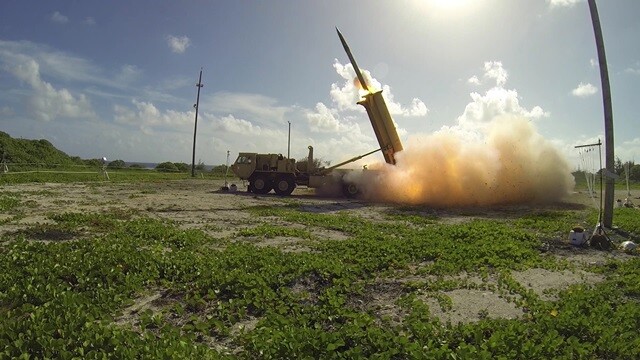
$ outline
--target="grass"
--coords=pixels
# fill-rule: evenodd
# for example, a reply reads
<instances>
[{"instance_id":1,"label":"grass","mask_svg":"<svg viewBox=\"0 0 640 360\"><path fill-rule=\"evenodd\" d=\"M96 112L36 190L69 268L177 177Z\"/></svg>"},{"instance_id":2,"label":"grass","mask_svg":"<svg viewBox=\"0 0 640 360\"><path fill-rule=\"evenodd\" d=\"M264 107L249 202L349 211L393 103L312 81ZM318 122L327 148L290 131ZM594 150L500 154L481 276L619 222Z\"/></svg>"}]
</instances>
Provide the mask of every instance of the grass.
<instances>
[{"instance_id":1,"label":"grass","mask_svg":"<svg viewBox=\"0 0 640 360\"><path fill-rule=\"evenodd\" d=\"M580 173L576 173L574 176L577 190L587 190L588 188L586 179L584 175ZM627 186L625 178L623 174L622 176L615 180L615 190L626 190ZM640 182L632 180L630 180L629 187L632 190L636 190L640 189ZM594 190L599 191L600 187L600 178L596 175L594 186Z\"/></svg>"},{"instance_id":2,"label":"grass","mask_svg":"<svg viewBox=\"0 0 640 360\"><path fill-rule=\"evenodd\" d=\"M518 358L537 359L560 358L640 358L640 338L636 335L640 317L640 259L636 255L625 261L615 260L591 265L588 270L602 274L604 281L594 284L578 284L560 291L556 300L545 300L513 279L512 272L529 268L566 269L567 263L547 254L541 245L550 238L563 238L575 223L592 223L593 210L547 210L516 217L471 220L460 224L448 224L432 214L422 215L414 208L391 212L378 221L348 213L310 213L298 202L284 200L283 205L255 206L243 209L253 220L229 238L217 239L198 229L185 229L172 222L147 217L138 212L112 209L101 212L51 212L47 218L51 223L33 225L21 231L6 233L0 239L0 358L237 358L241 359L320 358L399 358L468 359ZM445 291L477 286L499 294L523 311L518 319L491 318L485 309L477 309L478 322L451 324L435 318L423 296L432 296L445 311L453 306ZM312 251L292 253L273 247L252 246L250 239L281 237L304 239ZM627 232L638 232L640 221L636 209L615 209L616 224ZM0 215L21 210L21 196L3 192L0 196ZM496 279L491 285L477 285L463 279L448 279L463 273ZM320 239L306 229L322 229L345 234L344 240ZM386 309L394 309L401 322L381 315L376 302L387 297Z\"/></svg>"},{"instance_id":3,"label":"grass","mask_svg":"<svg viewBox=\"0 0 640 360\"><path fill-rule=\"evenodd\" d=\"M10 193L0 193L0 211L3 212L7 212L10 210L15 208L20 205L21 201L20 200L20 196L16 194Z\"/></svg>"},{"instance_id":4,"label":"grass","mask_svg":"<svg viewBox=\"0 0 640 360\"><path fill-rule=\"evenodd\" d=\"M100 169L95 169L61 168L49 171L43 171L35 170L32 172L12 172L0 174L0 185L28 183L61 183L84 182L130 182L134 181L139 182L149 182L173 180L180 180L192 178L190 173L183 173L163 172L147 169L108 169L109 180L105 178ZM221 178L220 174L215 174L208 172L197 172L195 178L208 180Z\"/></svg>"}]
</instances>

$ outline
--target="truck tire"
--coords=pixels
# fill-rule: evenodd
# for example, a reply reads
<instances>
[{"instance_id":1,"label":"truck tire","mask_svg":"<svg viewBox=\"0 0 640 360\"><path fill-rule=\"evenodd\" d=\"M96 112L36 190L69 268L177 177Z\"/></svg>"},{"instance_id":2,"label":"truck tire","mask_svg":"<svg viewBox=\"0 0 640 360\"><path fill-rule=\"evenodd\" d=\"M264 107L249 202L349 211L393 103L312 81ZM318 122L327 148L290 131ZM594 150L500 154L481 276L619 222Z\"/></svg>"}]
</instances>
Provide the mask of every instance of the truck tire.
<instances>
[{"instance_id":1,"label":"truck tire","mask_svg":"<svg viewBox=\"0 0 640 360\"><path fill-rule=\"evenodd\" d=\"M277 178L275 184L274 189L276 193L281 196L287 196L292 193L296 186L295 181L291 177L287 176L282 176Z\"/></svg>"},{"instance_id":2,"label":"truck tire","mask_svg":"<svg viewBox=\"0 0 640 360\"><path fill-rule=\"evenodd\" d=\"M352 183L345 182L342 186L343 195L349 198L353 198L357 196L360 192L358 187L356 184Z\"/></svg>"},{"instance_id":3,"label":"truck tire","mask_svg":"<svg viewBox=\"0 0 640 360\"><path fill-rule=\"evenodd\" d=\"M272 188L270 183L266 177L261 175L258 175L252 180L250 185L254 193L259 194L266 194L271 191L271 187Z\"/></svg>"}]
</instances>

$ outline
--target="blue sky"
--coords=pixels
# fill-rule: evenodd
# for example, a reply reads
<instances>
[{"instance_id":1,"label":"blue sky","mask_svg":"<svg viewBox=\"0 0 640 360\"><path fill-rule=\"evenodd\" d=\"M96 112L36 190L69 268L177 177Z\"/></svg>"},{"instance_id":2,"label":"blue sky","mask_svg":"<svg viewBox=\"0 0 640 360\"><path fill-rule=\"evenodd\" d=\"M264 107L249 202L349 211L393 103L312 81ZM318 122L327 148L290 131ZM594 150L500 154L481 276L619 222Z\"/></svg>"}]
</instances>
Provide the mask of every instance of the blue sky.
<instances>
[{"instance_id":1,"label":"blue sky","mask_svg":"<svg viewBox=\"0 0 640 360\"><path fill-rule=\"evenodd\" d=\"M225 163L227 149L233 161L240 151L286 153L288 121L292 124L291 157L306 157L307 145L313 145L317 156L334 163L376 149L375 136L363 109L355 104L359 94L352 82L354 74L334 29L339 26L359 63L377 87L382 88L403 140L462 126L471 131L501 113L527 117L543 137L557 146L573 165L579 163L573 146L603 139L602 95L592 25L586 0L454 0L356 1L55 1L7 0L0 3L0 130L16 137L48 140L72 156L152 162L173 161L191 163L197 77L202 66L204 74L200 102L196 159L211 165ZM624 160L640 159L640 136L637 117L640 88L639 0L600 0L598 4L606 46L613 97L616 155ZM370 161L381 161L378 153Z\"/></svg>"}]
</instances>

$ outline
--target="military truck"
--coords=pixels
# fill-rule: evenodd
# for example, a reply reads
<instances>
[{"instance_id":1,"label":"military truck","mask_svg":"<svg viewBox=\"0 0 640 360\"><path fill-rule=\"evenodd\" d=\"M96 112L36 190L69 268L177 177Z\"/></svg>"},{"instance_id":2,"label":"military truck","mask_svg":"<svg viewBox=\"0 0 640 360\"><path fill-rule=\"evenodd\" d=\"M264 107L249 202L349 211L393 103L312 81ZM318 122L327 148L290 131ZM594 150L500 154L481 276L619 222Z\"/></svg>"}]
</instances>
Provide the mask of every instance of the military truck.
<instances>
[{"instance_id":1,"label":"military truck","mask_svg":"<svg viewBox=\"0 0 640 360\"><path fill-rule=\"evenodd\" d=\"M241 152L230 169L241 179L249 182L247 191L258 194L265 194L273 190L276 194L284 196L290 195L297 186L305 186L311 188L334 188L339 187L345 195L351 197L357 195L358 189L355 183L347 181L344 176L348 170L339 170L338 167L358 160L381 149L378 149L327 168L314 168L313 147L309 146L308 158L306 163L296 163L295 159L285 157L281 154L264 154Z\"/></svg>"},{"instance_id":2,"label":"military truck","mask_svg":"<svg viewBox=\"0 0 640 360\"><path fill-rule=\"evenodd\" d=\"M258 194L267 194L273 189L276 194L284 196L290 195L297 186L305 186L311 188L339 188L347 196L352 197L358 194L359 190L356 184L348 179L348 170L338 168L381 150L387 163L395 165L396 161L395 154L403 149L402 145L382 94L382 90L373 91L367 84L341 32L336 28L339 37L353 67L362 88L367 92L359 102L366 110L379 144L380 148L327 168L314 168L313 146L308 147L309 151L306 163L296 163L295 159L286 158L281 154L265 154L241 152L231 168L235 175L248 183L247 191Z\"/></svg>"}]
</instances>

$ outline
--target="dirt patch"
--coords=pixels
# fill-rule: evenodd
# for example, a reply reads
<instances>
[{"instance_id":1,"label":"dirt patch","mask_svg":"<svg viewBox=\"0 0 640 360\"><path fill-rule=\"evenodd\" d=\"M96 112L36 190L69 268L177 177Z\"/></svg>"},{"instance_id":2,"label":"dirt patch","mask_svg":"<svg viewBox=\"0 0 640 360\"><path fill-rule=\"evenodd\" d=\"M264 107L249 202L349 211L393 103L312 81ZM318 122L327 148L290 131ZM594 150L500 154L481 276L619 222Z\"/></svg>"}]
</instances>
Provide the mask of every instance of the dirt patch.
<instances>
[{"instance_id":1,"label":"dirt patch","mask_svg":"<svg viewBox=\"0 0 640 360\"><path fill-rule=\"evenodd\" d=\"M79 234L73 231L51 228L39 228L37 229L30 229L19 231L16 233L25 235L28 238L36 240L49 241L59 241L72 240Z\"/></svg>"},{"instance_id":2,"label":"dirt patch","mask_svg":"<svg viewBox=\"0 0 640 360\"><path fill-rule=\"evenodd\" d=\"M402 308L397 303L401 296L407 293L402 282L391 279L386 279L382 280L378 280L372 284L366 286L364 293L360 296L355 297L350 300L349 306L362 311L366 311L374 315L377 319L378 323L383 324L388 324L392 326L396 326L402 324L404 317L408 314L408 310Z\"/></svg>"},{"instance_id":3,"label":"dirt patch","mask_svg":"<svg viewBox=\"0 0 640 360\"><path fill-rule=\"evenodd\" d=\"M157 300L163 296L163 291L157 290L134 299L134 303L128 307L122 310L122 314L115 318L115 323L119 325L129 324L133 326L137 325L139 316L140 313L148 309L156 312L160 310L160 308L152 303Z\"/></svg>"},{"instance_id":4,"label":"dirt patch","mask_svg":"<svg viewBox=\"0 0 640 360\"><path fill-rule=\"evenodd\" d=\"M284 252L312 252L313 250L309 247L305 245L310 240L303 240L299 238L293 237L277 236L272 238L260 237L251 237L243 238L242 240L250 243L258 247L276 247L280 249Z\"/></svg>"},{"instance_id":5,"label":"dirt patch","mask_svg":"<svg viewBox=\"0 0 640 360\"><path fill-rule=\"evenodd\" d=\"M572 271L568 270L558 271L553 271L537 268L532 268L524 271L512 272L512 277L526 288L534 291L542 300L549 301L557 300L558 293L572 285L579 284L593 284L604 281L604 276L580 270Z\"/></svg>"},{"instance_id":6,"label":"dirt patch","mask_svg":"<svg viewBox=\"0 0 640 360\"><path fill-rule=\"evenodd\" d=\"M302 305L314 305L318 303L319 295L329 284L321 278L318 274L311 273L294 280L288 287L290 291L300 297Z\"/></svg>"},{"instance_id":7,"label":"dirt patch","mask_svg":"<svg viewBox=\"0 0 640 360\"><path fill-rule=\"evenodd\" d=\"M495 318L514 319L518 318L524 314L523 310L494 292L471 289L456 289L442 294L450 299L450 308L441 305L441 301L433 297L423 297L423 301L428 305L433 316L438 317L442 322L454 324L476 322L486 318Z\"/></svg>"}]
</instances>

